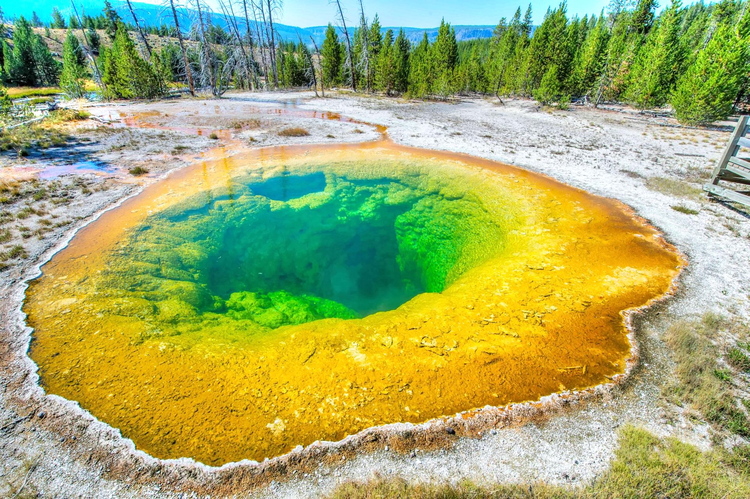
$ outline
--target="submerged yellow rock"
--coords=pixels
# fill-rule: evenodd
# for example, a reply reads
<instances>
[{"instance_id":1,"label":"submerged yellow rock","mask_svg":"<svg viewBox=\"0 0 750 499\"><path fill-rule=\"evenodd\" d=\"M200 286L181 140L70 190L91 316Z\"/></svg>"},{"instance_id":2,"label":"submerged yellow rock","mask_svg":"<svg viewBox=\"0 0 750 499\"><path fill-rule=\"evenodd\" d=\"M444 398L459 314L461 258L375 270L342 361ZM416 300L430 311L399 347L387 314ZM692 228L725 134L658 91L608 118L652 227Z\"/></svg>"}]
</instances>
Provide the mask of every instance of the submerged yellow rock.
<instances>
[{"instance_id":1,"label":"submerged yellow rock","mask_svg":"<svg viewBox=\"0 0 750 499\"><path fill-rule=\"evenodd\" d=\"M538 175L497 163L384 144L361 146L280 148L195 166L158 183L84 229L43 268L43 275L30 286L24 311L35 330L31 351L46 391L77 401L95 416L119 429L141 449L160 458L191 457L208 464L272 457L317 440L337 440L372 426L396 422L418 422L479 407L534 400L551 393L594 386L623 371L631 350L622 312L643 305L667 292L683 261L657 232L620 203L593 196Z\"/></svg>"}]
</instances>

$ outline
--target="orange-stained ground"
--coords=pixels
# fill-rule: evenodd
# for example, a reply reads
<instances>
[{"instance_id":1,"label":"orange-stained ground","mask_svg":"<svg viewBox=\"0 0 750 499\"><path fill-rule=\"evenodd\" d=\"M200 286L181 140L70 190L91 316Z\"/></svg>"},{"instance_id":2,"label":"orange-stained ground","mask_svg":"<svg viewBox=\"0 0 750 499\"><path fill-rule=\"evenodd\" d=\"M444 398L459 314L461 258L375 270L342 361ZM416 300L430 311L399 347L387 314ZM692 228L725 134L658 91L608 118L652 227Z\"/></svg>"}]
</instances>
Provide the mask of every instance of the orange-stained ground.
<instances>
[{"instance_id":1,"label":"orange-stained ground","mask_svg":"<svg viewBox=\"0 0 750 499\"><path fill-rule=\"evenodd\" d=\"M210 465L276 456L317 440L337 440L371 426L397 422L418 422L479 407L534 400L551 393L597 385L624 371L631 347L621 311L644 305L668 292L684 261L651 227L618 202L596 197L541 176L494 162L378 142L364 145L306 146L267 149L199 164L168 177L85 228L43 268L44 275L29 288L25 310L35 331L31 351L46 391L77 401L98 418L121 430L138 448L160 458L190 457ZM209 338L197 344L178 336L162 340L136 341L143 326L137 317L111 316L96 309L97 297L88 293L86 281L105 269L107 253L149 214L166 208L199 191L228 183L233 173L244 165L284 163L303 160L364 160L370 157L416 158L476 170L490 180L514 187L524 201L525 223L510 236L507 253L468 272L440 294L421 294L398 309L357 320L332 319L278 329L275 334L255 341L220 341Z\"/></svg>"}]
</instances>

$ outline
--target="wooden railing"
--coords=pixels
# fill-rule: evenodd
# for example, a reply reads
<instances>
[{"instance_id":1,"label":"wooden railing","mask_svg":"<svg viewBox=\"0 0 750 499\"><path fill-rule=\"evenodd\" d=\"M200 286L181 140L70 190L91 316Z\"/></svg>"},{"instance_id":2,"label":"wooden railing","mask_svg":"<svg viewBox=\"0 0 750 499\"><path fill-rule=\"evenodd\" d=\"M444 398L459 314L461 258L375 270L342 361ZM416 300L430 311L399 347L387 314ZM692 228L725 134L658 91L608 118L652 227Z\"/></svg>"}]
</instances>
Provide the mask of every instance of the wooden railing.
<instances>
[{"instance_id":1,"label":"wooden railing","mask_svg":"<svg viewBox=\"0 0 750 499\"><path fill-rule=\"evenodd\" d=\"M749 116L740 116L736 127L714 171L710 182L704 185L703 189L711 195L725 198L745 205L750 206L750 195L733 189L726 185L719 185L720 181L738 185L750 185L750 158L739 158L741 149L746 148L750 155L750 138L746 137L750 129L748 122Z\"/></svg>"}]
</instances>

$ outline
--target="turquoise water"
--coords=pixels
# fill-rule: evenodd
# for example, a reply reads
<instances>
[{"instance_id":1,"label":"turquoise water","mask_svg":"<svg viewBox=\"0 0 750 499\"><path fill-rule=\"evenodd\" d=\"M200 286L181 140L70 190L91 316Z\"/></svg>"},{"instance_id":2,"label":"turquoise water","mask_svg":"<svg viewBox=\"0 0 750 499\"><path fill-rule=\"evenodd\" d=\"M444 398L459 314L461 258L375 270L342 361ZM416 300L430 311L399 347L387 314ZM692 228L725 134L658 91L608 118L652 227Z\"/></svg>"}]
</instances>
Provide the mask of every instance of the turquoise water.
<instances>
[{"instance_id":1,"label":"turquoise water","mask_svg":"<svg viewBox=\"0 0 750 499\"><path fill-rule=\"evenodd\" d=\"M120 247L119 256L111 264L110 290L123 290L123 296L138 296L157 306L156 321L195 324L197 314L251 322L268 329L326 318L356 318L396 308L422 292L441 292L449 281L473 264L464 247L481 245L493 252L501 249L502 232L475 198L441 192L441 186L423 175L403 175L399 178L350 176L321 170L292 175L285 171L263 179L258 173L235 179L231 185L202 193L151 217ZM472 227L491 236L490 240L472 241Z\"/></svg>"}]
</instances>

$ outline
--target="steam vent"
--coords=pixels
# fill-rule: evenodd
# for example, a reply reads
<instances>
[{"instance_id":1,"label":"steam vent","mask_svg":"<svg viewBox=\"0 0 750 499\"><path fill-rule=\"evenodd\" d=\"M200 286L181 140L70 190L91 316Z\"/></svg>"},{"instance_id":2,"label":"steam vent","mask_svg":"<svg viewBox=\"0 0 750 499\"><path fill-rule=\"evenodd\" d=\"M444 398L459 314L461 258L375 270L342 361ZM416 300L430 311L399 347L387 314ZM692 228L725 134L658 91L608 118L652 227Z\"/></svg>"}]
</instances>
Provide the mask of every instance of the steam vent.
<instances>
[{"instance_id":1,"label":"steam vent","mask_svg":"<svg viewBox=\"0 0 750 499\"><path fill-rule=\"evenodd\" d=\"M379 143L365 146L278 148L197 165L161 181L87 226L42 269L44 274L30 285L24 310L34 331L31 353L45 390L76 402L135 442L136 447L158 458L190 457L209 465L278 456L318 440L338 440L370 427L398 422L421 422L481 407L536 400L551 393L595 386L624 371L632 351L623 311L642 306L668 292L684 261L659 234L620 203L594 196L531 173L497 163Z\"/></svg>"}]
</instances>

